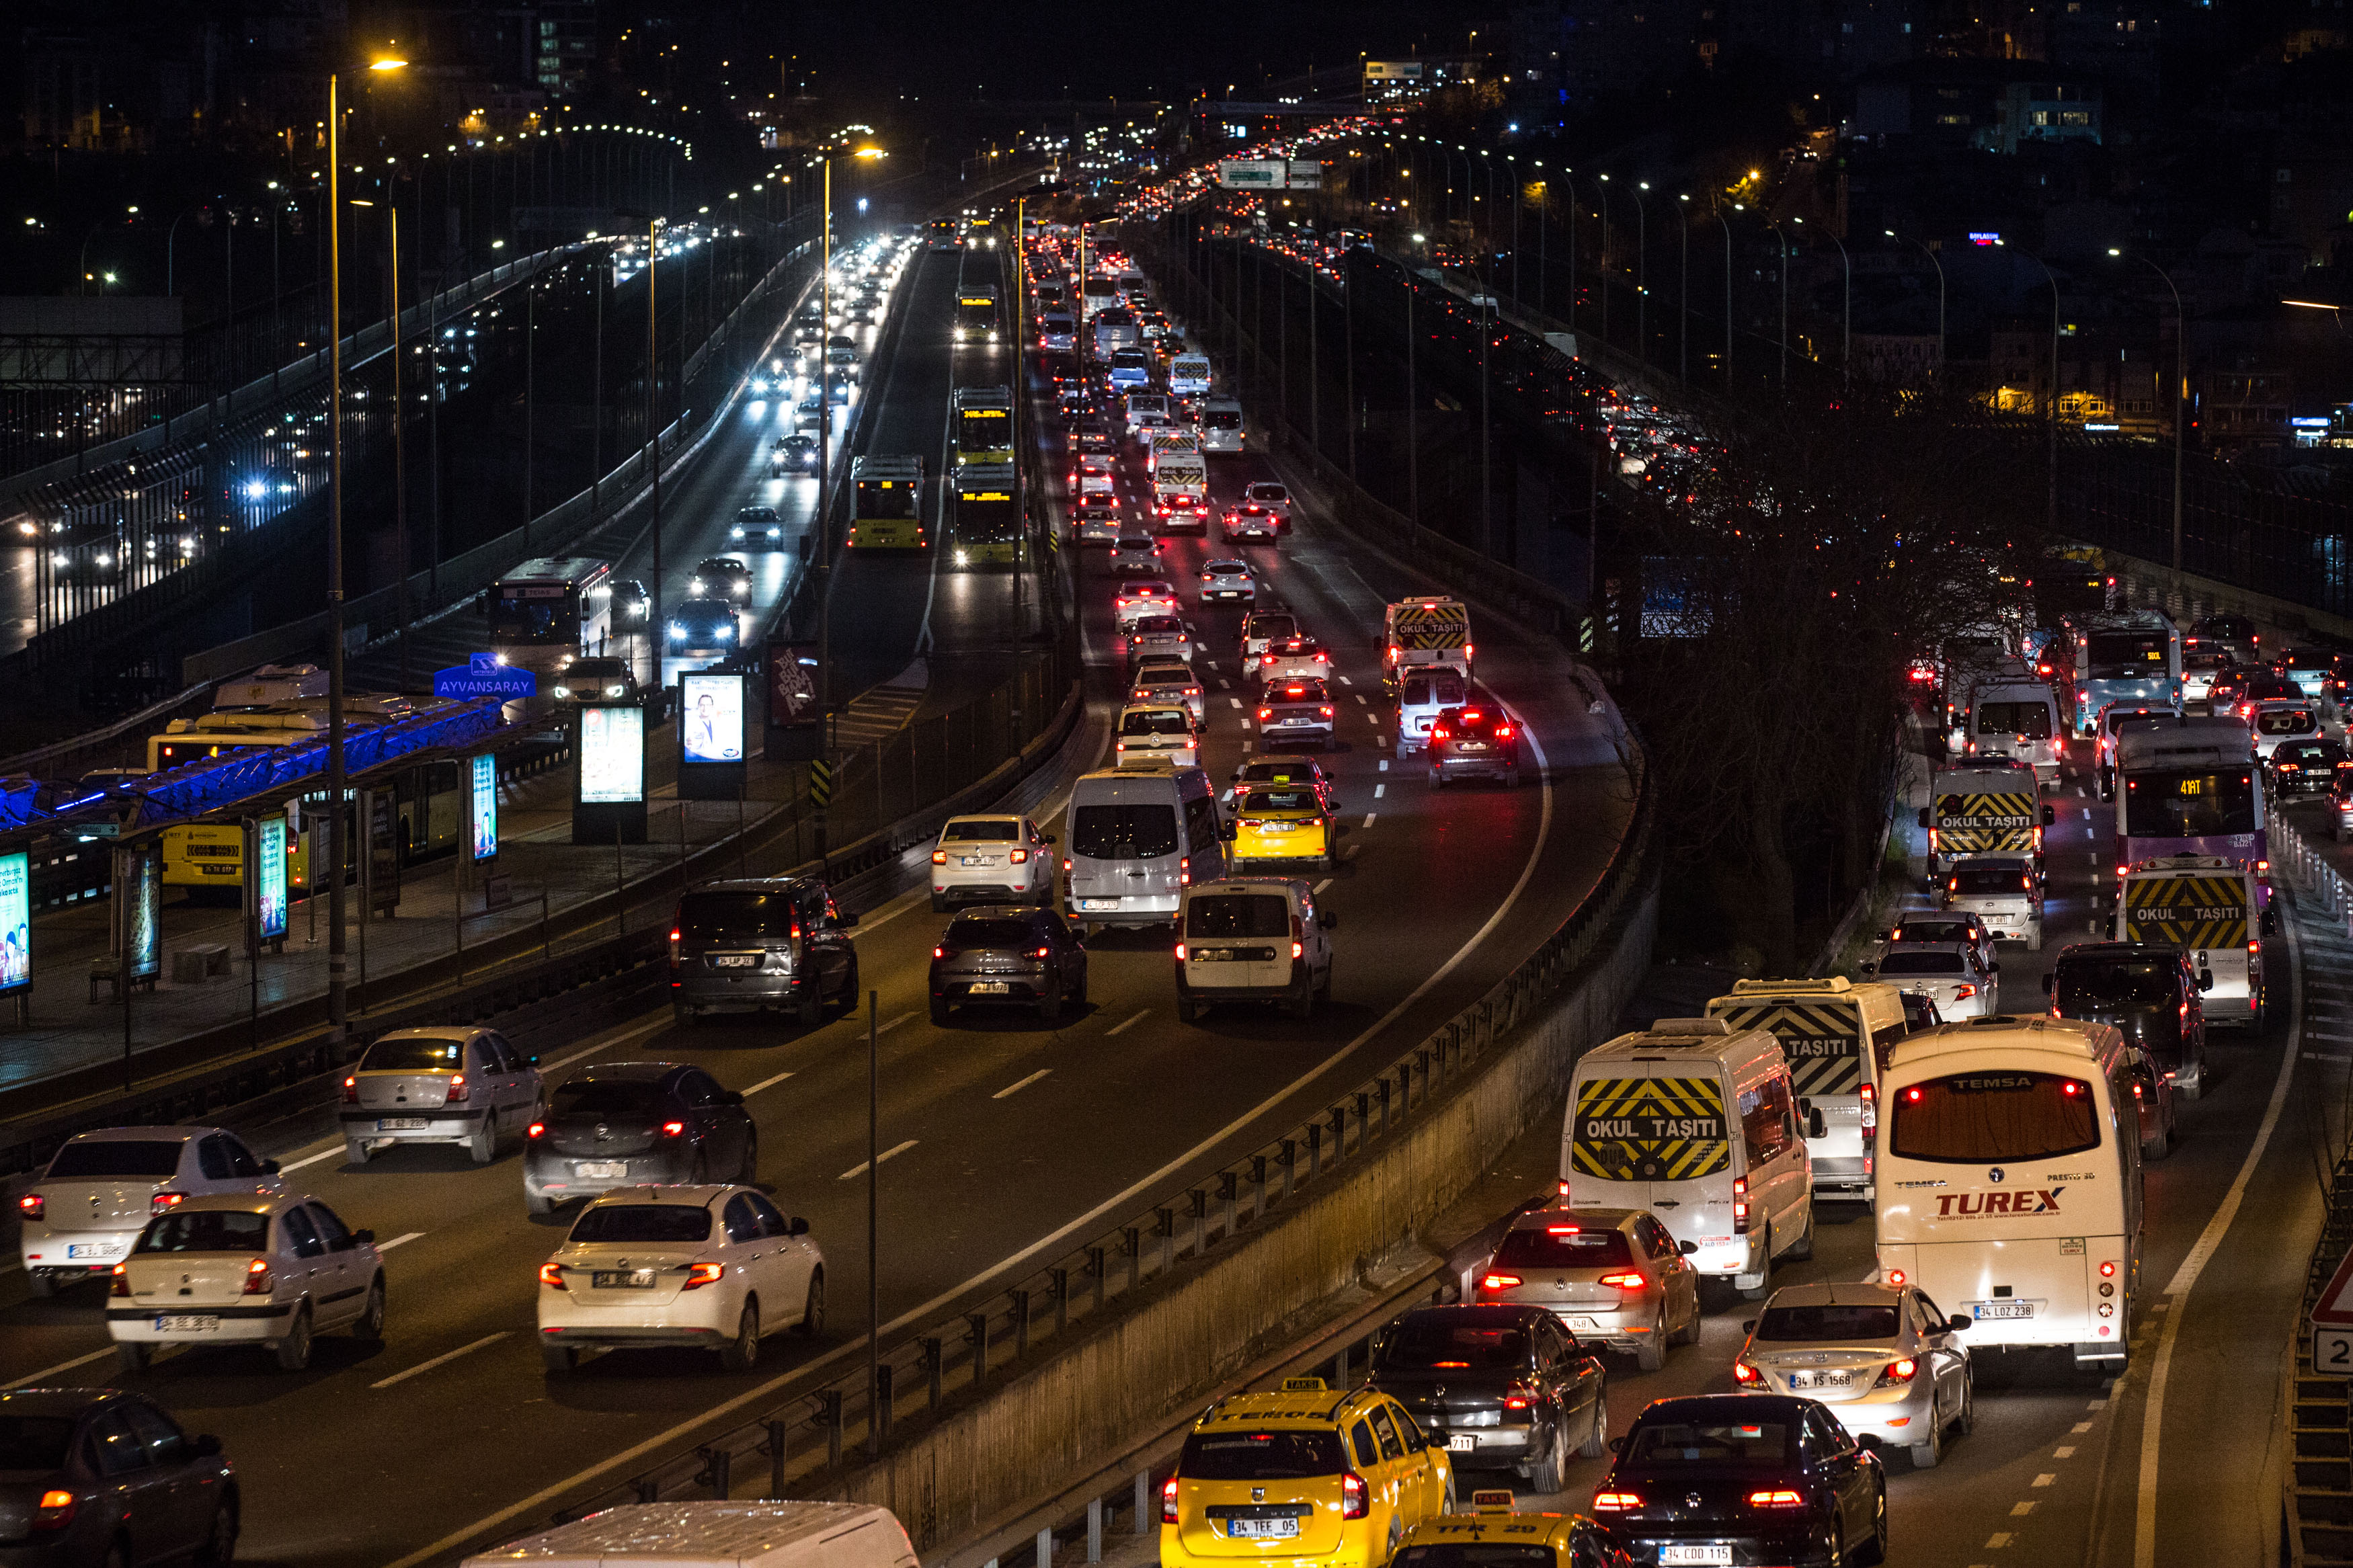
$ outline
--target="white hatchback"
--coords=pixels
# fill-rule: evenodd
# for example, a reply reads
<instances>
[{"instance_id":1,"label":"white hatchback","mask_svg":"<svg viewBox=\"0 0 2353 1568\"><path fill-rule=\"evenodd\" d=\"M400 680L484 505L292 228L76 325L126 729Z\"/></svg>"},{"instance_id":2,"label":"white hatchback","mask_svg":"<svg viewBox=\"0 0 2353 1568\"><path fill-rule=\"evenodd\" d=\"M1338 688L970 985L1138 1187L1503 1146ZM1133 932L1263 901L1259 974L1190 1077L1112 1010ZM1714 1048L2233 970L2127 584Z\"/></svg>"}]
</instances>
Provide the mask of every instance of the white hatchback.
<instances>
[{"instance_id":1,"label":"white hatchback","mask_svg":"<svg viewBox=\"0 0 2353 1568\"><path fill-rule=\"evenodd\" d=\"M1181 608L1174 585L1163 579L1139 577L1122 582L1113 602L1115 624L1123 637L1131 630L1134 623L1147 616L1181 616Z\"/></svg>"},{"instance_id":2,"label":"white hatchback","mask_svg":"<svg viewBox=\"0 0 2353 1568\"><path fill-rule=\"evenodd\" d=\"M1255 603L1255 578L1249 564L1239 560L1220 559L1207 563L1200 574L1200 599L1205 605L1211 603L1235 603L1249 606Z\"/></svg>"},{"instance_id":3,"label":"white hatchback","mask_svg":"<svg viewBox=\"0 0 2353 1568\"><path fill-rule=\"evenodd\" d=\"M1181 703L1131 704L1123 710L1115 733L1115 756L1118 766L1164 760L1179 768L1198 766L1199 740L1188 709Z\"/></svg>"},{"instance_id":4,"label":"white hatchback","mask_svg":"<svg viewBox=\"0 0 2353 1568\"><path fill-rule=\"evenodd\" d=\"M307 1368L316 1333L347 1327L364 1343L382 1342L386 1299L380 1255L371 1230L348 1228L322 1201L284 1194L194 1198L152 1219L113 1274L105 1318L124 1371L142 1370L161 1345L253 1344L271 1350L282 1370L298 1372Z\"/></svg>"},{"instance_id":5,"label":"white hatchback","mask_svg":"<svg viewBox=\"0 0 2353 1568\"><path fill-rule=\"evenodd\" d=\"M1158 539L1150 533L1139 531L1123 531L1114 537L1109 566L1113 573L1157 573L1160 569L1160 548Z\"/></svg>"},{"instance_id":6,"label":"white hatchback","mask_svg":"<svg viewBox=\"0 0 2353 1568\"><path fill-rule=\"evenodd\" d=\"M812 1338L824 1327L825 1261L803 1218L786 1218L758 1189L737 1185L649 1185L607 1191L581 1212L564 1245L540 1268L536 1321L544 1365L552 1373L575 1369L582 1350L683 1344L715 1351L726 1370L741 1372L755 1364L763 1334L789 1326Z\"/></svg>"},{"instance_id":7,"label":"white hatchback","mask_svg":"<svg viewBox=\"0 0 2353 1568\"><path fill-rule=\"evenodd\" d=\"M1264 507L1274 513L1282 524L1287 527L1292 520L1293 500L1287 489L1283 484L1272 481L1253 481L1244 486L1243 500Z\"/></svg>"},{"instance_id":8,"label":"white hatchback","mask_svg":"<svg viewBox=\"0 0 2353 1568\"><path fill-rule=\"evenodd\" d=\"M349 1163L364 1164L385 1146L405 1142L455 1143L468 1148L475 1163L489 1163L504 1136L521 1137L536 1118L544 1093L536 1057L519 1053L494 1030L457 1026L395 1030L376 1038L344 1080L340 1119Z\"/></svg>"},{"instance_id":9,"label":"white hatchback","mask_svg":"<svg viewBox=\"0 0 2353 1568\"><path fill-rule=\"evenodd\" d=\"M78 1133L58 1148L41 1176L18 1198L21 1261L36 1295L108 1271L121 1261L148 1221L195 1198L216 1196L270 1197L283 1191L277 1161L259 1159L234 1134L217 1128L165 1126L109 1129Z\"/></svg>"},{"instance_id":10,"label":"white hatchback","mask_svg":"<svg viewBox=\"0 0 2353 1568\"><path fill-rule=\"evenodd\" d=\"M943 913L958 902L1050 904L1054 894L1051 836L1041 832L1029 817L1011 815L977 815L954 817L944 824L931 857L931 899L933 910Z\"/></svg>"}]
</instances>

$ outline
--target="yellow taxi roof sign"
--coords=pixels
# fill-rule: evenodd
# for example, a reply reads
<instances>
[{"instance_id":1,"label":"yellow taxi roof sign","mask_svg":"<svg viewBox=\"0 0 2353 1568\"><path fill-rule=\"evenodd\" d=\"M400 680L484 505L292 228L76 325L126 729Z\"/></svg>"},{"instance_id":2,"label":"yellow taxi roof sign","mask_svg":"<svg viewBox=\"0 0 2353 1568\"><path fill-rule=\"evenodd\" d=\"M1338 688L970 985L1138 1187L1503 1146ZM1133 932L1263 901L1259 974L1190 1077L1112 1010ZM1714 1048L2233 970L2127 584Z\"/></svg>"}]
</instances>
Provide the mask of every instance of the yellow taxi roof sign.
<instances>
[{"instance_id":1,"label":"yellow taxi roof sign","mask_svg":"<svg viewBox=\"0 0 2353 1568\"><path fill-rule=\"evenodd\" d=\"M1280 1392L1293 1393L1328 1392L1328 1385L1323 1378L1312 1376L1284 1378Z\"/></svg>"},{"instance_id":2,"label":"yellow taxi roof sign","mask_svg":"<svg viewBox=\"0 0 2353 1568\"><path fill-rule=\"evenodd\" d=\"M1503 1513L1507 1515L1514 1510L1514 1494L1510 1489L1480 1489L1473 1491L1471 1498L1473 1514Z\"/></svg>"}]
</instances>

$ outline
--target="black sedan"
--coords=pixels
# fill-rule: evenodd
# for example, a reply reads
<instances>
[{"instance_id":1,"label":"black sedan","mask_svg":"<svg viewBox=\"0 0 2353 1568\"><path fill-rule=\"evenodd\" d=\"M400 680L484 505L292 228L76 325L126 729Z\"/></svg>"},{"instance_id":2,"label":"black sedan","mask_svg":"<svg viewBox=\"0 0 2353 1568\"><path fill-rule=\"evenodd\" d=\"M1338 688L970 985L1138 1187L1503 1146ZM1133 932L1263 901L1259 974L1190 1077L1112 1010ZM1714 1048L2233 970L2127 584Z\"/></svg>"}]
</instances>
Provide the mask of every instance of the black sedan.
<instances>
[{"instance_id":1,"label":"black sedan","mask_svg":"<svg viewBox=\"0 0 2353 1568\"><path fill-rule=\"evenodd\" d=\"M771 477L783 477L792 474L815 472L817 466L817 441L814 436L797 433L776 439L771 457Z\"/></svg>"},{"instance_id":2,"label":"black sedan","mask_svg":"<svg viewBox=\"0 0 2353 1568\"><path fill-rule=\"evenodd\" d=\"M2283 742L2275 747L2263 765L2275 798L2287 798L2325 794L2330 789L2339 765L2348 760L2344 747L2332 740L2307 739Z\"/></svg>"},{"instance_id":3,"label":"black sedan","mask_svg":"<svg viewBox=\"0 0 2353 1568\"><path fill-rule=\"evenodd\" d=\"M1672 1545L1677 1561L1819 1565L1883 1563L1888 1541L1884 1476L1873 1435L1852 1439L1826 1406L1792 1395L1734 1394L1663 1398L1646 1407L1626 1436L1610 1444L1617 1457L1594 1495L1592 1510L1615 1542L1638 1562L1657 1562Z\"/></svg>"},{"instance_id":4,"label":"black sedan","mask_svg":"<svg viewBox=\"0 0 2353 1568\"><path fill-rule=\"evenodd\" d=\"M625 1186L660 1184L750 1183L757 1178L757 1131L738 1092L726 1089L700 1067L663 1062L600 1063L575 1074L553 1090L543 1113L527 1130L523 1176L528 1212L546 1215L559 1204Z\"/></svg>"},{"instance_id":5,"label":"black sedan","mask_svg":"<svg viewBox=\"0 0 2353 1568\"><path fill-rule=\"evenodd\" d=\"M1441 710L1428 736L1430 784L1436 788L1460 778L1484 777L1498 780L1508 787L1516 787L1520 781L1520 737L1508 716L1489 704Z\"/></svg>"},{"instance_id":6,"label":"black sedan","mask_svg":"<svg viewBox=\"0 0 2353 1568\"><path fill-rule=\"evenodd\" d=\"M1381 1332L1372 1355L1371 1383L1403 1404L1459 1468L1511 1468L1546 1496L1563 1490L1570 1448L1594 1458L1604 1454L1608 1430L1604 1369L1596 1352L1580 1345L1552 1312L1538 1307L1459 1305L1425 1308L1409 1312Z\"/></svg>"},{"instance_id":7,"label":"black sedan","mask_svg":"<svg viewBox=\"0 0 2353 1568\"><path fill-rule=\"evenodd\" d=\"M1050 1025L1060 1021L1065 1004L1083 1006L1087 999L1087 952L1080 938L1057 910L991 904L964 910L952 921L934 949L929 974L930 1009L934 1024L945 1026L955 1005L1019 1005L1034 1007L1040 1020Z\"/></svg>"},{"instance_id":8,"label":"black sedan","mask_svg":"<svg viewBox=\"0 0 2353 1568\"><path fill-rule=\"evenodd\" d=\"M239 1497L234 1471L216 1436L186 1435L164 1409L139 1394L100 1388L0 1391L0 1520L13 1524L13 1543L0 1550L0 1561L37 1568L188 1558L223 1565L232 1561L239 1528Z\"/></svg>"}]
</instances>

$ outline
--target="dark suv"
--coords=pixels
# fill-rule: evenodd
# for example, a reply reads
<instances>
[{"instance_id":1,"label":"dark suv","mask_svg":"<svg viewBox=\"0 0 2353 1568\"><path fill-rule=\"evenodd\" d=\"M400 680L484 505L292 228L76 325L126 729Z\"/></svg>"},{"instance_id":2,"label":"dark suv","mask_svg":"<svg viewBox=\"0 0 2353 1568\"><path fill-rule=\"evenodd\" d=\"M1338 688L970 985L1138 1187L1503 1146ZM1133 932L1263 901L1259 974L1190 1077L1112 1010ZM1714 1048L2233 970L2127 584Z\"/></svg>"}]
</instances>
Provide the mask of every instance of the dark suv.
<instances>
[{"instance_id":1,"label":"dark suv","mask_svg":"<svg viewBox=\"0 0 2353 1568\"><path fill-rule=\"evenodd\" d=\"M1060 1021L1065 1003L1083 1006L1087 1001L1088 956L1082 942L1058 910L992 904L962 911L951 921L934 949L929 973L930 1011L934 1025L947 1024L953 1005L1031 1005L1049 1026Z\"/></svg>"},{"instance_id":2,"label":"dark suv","mask_svg":"<svg viewBox=\"0 0 2353 1568\"><path fill-rule=\"evenodd\" d=\"M579 1072L554 1089L543 1115L528 1128L523 1173L528 1211L536 1216L550 1214L557 1204L625 1186L655 1184L754 1183L757 1175L756 1130L739 1093L726 1089L700 1067L658 1062L603 1063Z\"/></svg>"},{"instance_id":3,"label":"dark suv","mask_svg":"<svg viewBox=\"0 0 2353 1568\"><path fill-rule=\"evenodd\" d=\"M1531 1481L1535 1491L1550 1494L1564 1490L1566 1464L1572 1447L1592 1458L1603 1455L1608 1436L1603 1367L1596 1352L1581 1345L1548 1309L1526 1305L1451 1305L1409 1310L1377 1335L1371 1361L1371 1384L1399 1400L1459 1467L1510 1467Z\"/></svg>"},{"instance_id":4,"label":"dark suv","mask_svg":"<svg viewBox=\"0 0 2353 1568\"><path fill-rule=\"evenodd\" d=\"M689 890L680 900L670 938L670 982L676 1022L690 1026L704 1012L791 1007L806 1027L820 1025L826 1002L838 999L853 1010L859 985L857 955L849 932L858 917L839 912L824 884L814 878L733 879L709 883Z\"/></svg>"},{"instance_id":5,"label":"dark suv","mask_svg":"<svg viewBox=\"0 0 2353 1568\"><path fill-rule=\"evenodd\" d=\"M2147 1058L2158 1073L2172 1080L2185 1099L2194 1099L2202 1091L2206 1047L2203 990L2188 952L2175 946L2108 941L2073 944L2063 951L2045 982L2057 1016L2110 1024Z\"/></svg>"},{"instance_id":6,"label":"dark suv","mask_svg":"<svg viewBox=\"0 0 2353 1568\"><path fill-rule=\"evenodd\" d=\"M1520 781L1519 733L1507 716L1492 706L1467 706L1442 710L1429 731L1428 743L1431 785L1436 788L1460 778L1482 777L1499 780L1508 787L1516 787Z\"/></svg>"}]
</instances>

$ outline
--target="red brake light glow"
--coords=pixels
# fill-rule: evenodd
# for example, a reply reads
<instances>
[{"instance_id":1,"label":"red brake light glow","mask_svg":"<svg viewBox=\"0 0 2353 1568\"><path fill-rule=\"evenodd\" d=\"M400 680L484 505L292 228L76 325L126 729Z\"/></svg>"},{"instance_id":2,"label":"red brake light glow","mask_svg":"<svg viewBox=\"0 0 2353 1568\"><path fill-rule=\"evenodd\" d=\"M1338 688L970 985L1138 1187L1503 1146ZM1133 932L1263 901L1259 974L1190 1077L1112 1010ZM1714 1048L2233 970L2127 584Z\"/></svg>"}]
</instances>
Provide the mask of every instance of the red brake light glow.
<instances>
[{"instance_id":1,"label":"red brake light glow","mask_svg":"<svg viewBox=\"0 0 2353 1568\"><path fill-rule=\"evenodd\" d=\"M1161 1521L1165 1524L1174 1524L1178 1522L1177 1505L1178 1483L1177 1479L1172 1476L1164 1482L1161 1491Z\"/></svg>"},{"instance_id":2,"label":"red brake light glow","mask_svg":"<svg viewBox=\"0 0 2353 1568\"><path fill-rule=\"evenodd\" d=\"M685 1130L685 1125L682 1121L671 1121L661 1124L662 1135L673 1137L683 1136Z\"/></svg>"},{"instance_id":3,"label":"red brake light glow","mask_svg":"<svg viewBox=\"0 0 2353 1568\"><path fill-rule=\"evenodd\" d=\"M539 1271L539 1279L543 1286L560 1290L569 1290L563 1276L563 1268L557 1262L551 1260L541 1265Z\"/></svg>"},{"instance_id":4,"label":"red brake light glow","mask_svg":"<svg viewBox=\"0 0 2353 1568\"><path fill-rule=\"evenodd\" d=\"M1747 1496L1748 1506L1758 1508L1796 1508L1803 1506L1804 1500L1802 1494L1796 1490L1786 1489L1752 1490Z\"/></svg>"},{"instance_id":5,"label":"red brake light glow","mask_svg":"<svg viewBox=\"0 0 2353 1568\"><path fill-rule=\"evenodd\" d=\"M355 1075L348 1075L343 1081L343 1102L348 1104L356 1104L358 1100L356 1089L356 1081Z\"/></svg>"},{"instance_id":6,"label":"red brake light glow","mask_svg":"<svg viewBox=\"0 0 2353 1568\"><path fill-rule=\"evenodd\" d=\"M151 1215L160 1215L171 1211L185 1202L187 1194L177 1192L165 1191L155 1193L151 1198Z\"/></svg>"},{"instance_id":7,"label":"red brake light glow","mask_svg":"<svg viewBox=\"0 0 2353 1568\"><path fill-rule=\"evenodd\" d=\"M20 1214L25 1219L37 1221L43 1219L45 1211L45 1200L42 1194L31 1192L21 1196L19 1200Z\"/></svg>"},{"instance_id":8,"label":"red brake light glow","mask_svg":"<svg viewBox=\"0 0 2353 1568\"><path fill-rule=\"evenodd\" d=\"M725 1265L715 1262L697 1262L689 1267L686 1279L681 1287L681 1290L691 1290L717 1282L723 1276Z\"/></svg>"},{"instance_id":9,"label":"red brake light glow","mask_svg":"<svg viewBox=\"0 0 2353 1568\"><path fill-rule=\"evenodd\" d=\"M1646 1288L1648 1282L1643 1275L1635 1270L1606 1274L1599 1278L1597 1283L1628 1290L1638 1290Z\"/></svg>"},{"instance_id":10,"label":"red brake light glow","mask_svg":"<svg viewBox=\"0 0 2353 1568\"><path fill-rule=\"evenodd\" d=\"M1642 1506L1642 1500L1639 1494L1621 1490L1604 1490L1594 1493L1592 1507L1596 1512L1611 1512L1630 1510Z\"/></svg>"},{"instance_id":11,"label":"red brake light glow","mask_svg":"<svg viewBox=\"0 0 2353 1568\"><path fill-rule=\"evenodd\" d=\"M245 1295L269 1295L273 1289L273 1281L269 1262L264 1258L257 1258L250 1260L241 1293Z\"/></svg>"},{"instance_id":12,"label":"red brake light glow","mask_svg":"<svg viewBox=\"0 0 2353 1568\"><path fill-rule=\"evenodd\" d=\"M71 1523L77 1509L79 1500L73 1491L62 1489L48 1489L40 1494L31 1526L34 1531L53 1531L62 1529Z\"/></svg>"},{"instance_id":13,"label":"red brake light glow","mask_svg":"<svg viewBox=\"0 0 2353 1568\"><path fill-rule=\"evenodd\" d=\"M535 1121L527 1126L526 1134L527 1139L537 1139L544 1136L546 1131L544 1122Z\"/></svg>"},{"instance_id":14,"label":"red brake light glow","mask_svg":"<svg viewBox=\"0 0 2353 1568\"><path fill-rule=\"evenodd\" d=\"M126 1264L117 1263L111 1271L110 1296L127 1298L132 1295L127 1277Z\"/></svg>"},{"instance_id":15,"label":"red brake light glow","mask_svg":"<svg viewBox=\"0 0 2353 1568\"><path fill-rule=\"evenodd\" d=\"M1343 1488L1343 1520L1365 1519L1369 1514L1369 1490L1366 1483L1362 1477L1353 1472L1344 1472L1342 1479Z\"/></svg>"},{"instance_id":16,"label":"red brake light glow","mask_svg":"<svg viewBox=\"0 0 2353 1568\"><path fill-rule=\"evenodd\" d=\"M1745 1361L1736 1361L1733 1369L1736 1384L1745 1386L1758 1386L1764 1383L1764 1375L1758 1369Z\"/></svg>"},{"instance_id":17,"label":"red brake light glow","mask_svg":"<svg viewBox=\"0 0 2353 1568\"><path fill-rule=\"evenodd\" d=\"M1484 1290L1496 1290L1514 1288L1523 1283L1521 1277L1497 1272L1491 1272L1482 1277L1478 1283L1478 1289Z\"/></svg>"}]
</instances>

